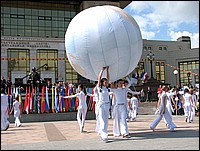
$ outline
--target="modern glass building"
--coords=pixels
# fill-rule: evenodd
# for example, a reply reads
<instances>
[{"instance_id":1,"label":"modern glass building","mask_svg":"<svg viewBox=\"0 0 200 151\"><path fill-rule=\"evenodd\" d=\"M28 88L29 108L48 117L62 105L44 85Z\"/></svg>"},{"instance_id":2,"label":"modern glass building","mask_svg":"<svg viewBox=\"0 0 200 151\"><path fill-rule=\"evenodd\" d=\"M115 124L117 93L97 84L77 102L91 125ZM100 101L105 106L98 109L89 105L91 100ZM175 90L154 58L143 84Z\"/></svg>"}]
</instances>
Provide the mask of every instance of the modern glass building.
<instances>
[{"instance_id":1,"label":"modern glass building","mask_svg":"<svg viewBox=\"0 0 200 151\"><path fill-rule=\"evenodd\" d=\"M74 71L67 59L64 43L64 39L65 33L70 22L76 14L85 9L94 6L105 5L112 5L123 8L128 5L131 1L1 1L1 73L6 79L10 77L13 83L21 80L25 85L27 82L27 78L22 78L30 73L32 68L36 67L41 76L42 79L54 82L61 80L64 81L76 83L83 83L86 85L91 85L93 81L87 80ZM187 37L173 42L159 41L143 40L144 48L142 56L137 68L135 69L140 74L144 71L148 72L150 76L151 69L149 65L149 61L147 59L147 55L151 50L155 55L155 59L153 62L153 76L158 80L165 83L170 83L174 86L176 81L173 74L173 70L177 68L179 72L178 77L178 83L181 85L185 85L188 81L195 83L199 82L199 49L191 49L190 45L190 41ZM190 71L191 74L186 74ZM46 64L49 68L45 67Z\"/></svg>"}]
</instances>

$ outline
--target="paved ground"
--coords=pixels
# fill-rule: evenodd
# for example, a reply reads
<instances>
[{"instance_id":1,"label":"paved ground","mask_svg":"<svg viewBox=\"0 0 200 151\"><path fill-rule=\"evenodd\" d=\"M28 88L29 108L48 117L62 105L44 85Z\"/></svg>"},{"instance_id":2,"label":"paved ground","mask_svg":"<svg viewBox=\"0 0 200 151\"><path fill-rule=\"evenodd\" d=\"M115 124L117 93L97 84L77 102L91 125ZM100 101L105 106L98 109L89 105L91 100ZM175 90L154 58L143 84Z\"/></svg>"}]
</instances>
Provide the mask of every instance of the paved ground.
<instances>
[{"instance_id":1,"label":"paved ground","mask_svg":"<svg viewBox=\"0 0 200 151\"><path fill-rule=\"evenodd\" d=\"M112 134L112 119L109 119L109 142L107 143L103 142L94 130L96 122L95 120L86 120L85 128L86 132L80 134L77 121L63 121L45 122L41 122L23 123L22 127L15 127L13 122L10 124L10 128L6 131L1 131L1 150L199 150L199 117L195 117L193 124L184 122L184 116L179 116L174 115L173 120L177 127L174 132L170 132L166 127L163 120L159 124L156 128L155 132L149 129L150 123L155 119L156 115L138 115L137 121L133 122L128 122L129 130L131 138L114 137Z\"/></svg>"}]
</instances>

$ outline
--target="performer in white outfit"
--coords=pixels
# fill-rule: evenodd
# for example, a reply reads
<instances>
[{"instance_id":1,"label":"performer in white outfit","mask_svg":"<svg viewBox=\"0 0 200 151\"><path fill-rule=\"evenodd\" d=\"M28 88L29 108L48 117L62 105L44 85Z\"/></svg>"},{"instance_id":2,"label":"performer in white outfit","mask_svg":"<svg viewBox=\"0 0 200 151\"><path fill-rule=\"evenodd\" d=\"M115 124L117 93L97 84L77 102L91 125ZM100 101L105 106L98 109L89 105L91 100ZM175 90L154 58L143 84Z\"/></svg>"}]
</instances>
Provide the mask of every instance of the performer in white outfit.
<instances>
[{"instance_id":1,"label":"performer in white outfit","mask_svg":"<svg viewBox=\"0 0 200 151\"><path fill-rule=\"evenodd\" d=\"M161 95L160 95L157 105L158 115L154 121L150 124L150 130L151 128L154 132L154 130L161 120L164 115L165 120L166 120L168 125L170 129L170 131L174 131L174 128L177 126L172 122L172 118L171 118L169 113L166 107L167 101L167 96L166 92L167 92L169 88L165 86L163 86Z\"/></svg>"},{"instance_id":2,"label":"performer in white outfit","mask_svg":"<svg viewBox=\"0 0 200 151\"><path fill-rule=\"evenodd\" d=\"M197 101L197 97L195 93L194 95L194 91L195 90L191 89L189 91L192 97L192 110L191 115L192 113L190 121L193 121L194 119L197 108L196 105Z\"/></svg>"},{"instance_id":3,"label":"performer in white outfit","mask_svg":"<svg viewBox=\"0 0 200 151\"><path fill-rule=\"evenodd\" d=\"M10 122L8 120L9 115L10 111L9 113L8 99L8 95L6 94L5 93L5 89L3 88L1 88L1 131L4 131L8 129L9 127Z\"/></svg>"},{"instance_id":4,"label":"performer in white outfit","mask_svg":"<svg viewBox=\"0 0 200 151\"><path fill-rule=\"evenodd\" d=\"M86 94L86 91L84 87L82 87L84 86L80 84L79 86L78 84L78 90L79 92L73 95L67 96L62 97L65 98L70 98L77 97L79 98L79 102L77 114L77 119L80 129L81 134L83 131L84 133L84 126L86 117L87 109L87 105L86 101L87 95L91 96L88 94ZM82 116L82 120L81 118Z\"/></svg>"},{"instance_id":5,"label":"performer in white outfit","mask_svg":"<svg viewBox=\"0 0 200 151\"><path fill-rule=\"evenodd\" d=\"M183 104L185 117L185 122L187 122L191 123L192 109L192 96L189 92L189 90L190 89L186 88L184 90L183 100Z\"/></svg>"},{"instance_id":6,"label":"performer in white outfit","mask_svg":"<svg viewBox=\"0 0 200 151\"><path fill-rule=\"evenodd\" d=\"M99 134L103 141L108 142L108 121L109 117L110 101L109 94L110 96L110 89L108 88L109 80L109 67L107 66L108 67L103 67L99 74L98 79L97 88L99 96L99 107L98 111L99 125ZM107 78L102 78L103 71L105 70L106 68L107 74Z\"/></svg>"},{"instance_id":7,"label":"performer in white outfit","mask_svg":"<svg viewBox=\"0 0 200 151\"><path fill-rule=\"evenodd\" d=\"M171 120L172 118L172 112L174 112L174 110L172 106L172 102L177 110L176 105L176 104L173 97L173 93L169 90L166 92L167 96L167 102L166 107L169 113ZM164 116L164 120L167 126L168 126L167 122Z\"/></svg>"},{"instance_id":8,"label":"performer in white outfit","mask_svg":"<svg viewBox=\"0 0 200 151\"><path fill-rule=\"evenodd\" d=\"M21 127L20 126L22 125L20 120L21 114L20 106L21 108L20 104L21 104L19 101L19 95L17 95L14 102L13 101L13 106L11 112L10 113L11 115L14 109L15 126Z\"/></svg>"},{"instance_id":9,"label":"performer in white outfit","mask_svg":"<svg viewBox=\"0 0 200 151\"><path fill-rule=\"evenodd\" d=\"M138 98L135 96L131 94L128 94L132 96L131 97L129 104L128 102L129 106L129 113L128 116L129 114L129 119L132 121L136 121L138 106Z\"/></svg>"},{"instance_id":10,"label":"performer in white outfit","mask_svg":"<svg viewBox=\"0 0 200 151\"><path fill-rule=\"evenodd\" d=\"M120 136L122 133L123 137L125 137L129 138L130 137L129 134L127 122L126 120L127 116L127 94L130 90L127 89L131 86L131 82L127 76L128 85L125 86L127 87L122 87L124 81L121 79L117 81L117 89L115 88L110 90L113 92L115 100L116 101L115 104L113 111L113 132L114 136ZM121 121L121 129L120 126L120 119Z\"/></svg>"},{"instance_id":11,"label":"performer in white outfit","mask_svg":"<svg viewBox=\"0 0 200 151\"><path fill-rule=\"evenodd\" d=\"M94 94L93 101L95 101L95 110L96 122L96 126L95 131L99 134L97 135L101 134L99 132L99 117L98 119L99 115L98 112L99 114L99 96L97 88L97 86L95 86L94 89Z\"/></svg>"}]
</instances>

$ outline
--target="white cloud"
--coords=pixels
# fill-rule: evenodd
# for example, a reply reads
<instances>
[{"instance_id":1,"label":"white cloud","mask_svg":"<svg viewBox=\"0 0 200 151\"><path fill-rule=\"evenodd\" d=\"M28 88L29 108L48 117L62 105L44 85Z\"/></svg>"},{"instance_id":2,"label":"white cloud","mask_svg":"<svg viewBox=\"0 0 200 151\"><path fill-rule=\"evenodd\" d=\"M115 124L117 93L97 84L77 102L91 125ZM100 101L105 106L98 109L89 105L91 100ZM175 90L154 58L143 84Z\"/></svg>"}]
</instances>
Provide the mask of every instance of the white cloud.
<instances>
[{"instance_id":1,"label":"white cloud","mask_svg":"<svg viewBox=\"0 0 200 151\"><path fill-rule=\"evenodd\" d=\"M151 39L155 37L155 32L149 31L141 31L142 37L144 39Z\"/></svg>"},{"instance_id":2,"label":"white cloud","mask_svg":"<svg viewBox=\"0 0 200 151\"><path fill-rule=\"evenodd\" d=\"M162 37L164 37L163 32L163 30L165 30L165 34L169 32L170 32L170 34L171 40L175 40L179 37L184 36L190 36L191 38L191 47L194 48L199 47L199 1L132 1L125 9L136 21L138 24L141 30L142 35L144 39L155 39L157 35L162 35ZM169 35L166 35L166 39L169 39ZM180 32L174 32L176 31L182 31Z\"/></svg>"},{"instance_id":3,"label":"white cloud","mask_svg":"<svg viewBox=\"0 0 200 151\"><path fill-rule=\"evenodd\" d=\"M187 31L180 32L176 32L172 31L171 30L170 35L172 41L176 41L177 39L178 38L182 36L189 36L191 39L191 48L199 48L199 33L191 33Z\"/></svg>"},{"instance_id":4,"label":"white cloud","mask_svg":"<svg viewBox=\"0 0 200 151\"><path fill-rule=\"evenodd\" d=\"M166 23L169 27L173 29L177 27L179 24L184 23L190 24L192 23L198 25L199 23L199 1L134 1L128 6L130 10L131 8L130 14L134 16L137 15L141 15L145 20L147 17L149 22L156 27L158 27L163 24L161 23Z\"/></svg>"}]
</instances>

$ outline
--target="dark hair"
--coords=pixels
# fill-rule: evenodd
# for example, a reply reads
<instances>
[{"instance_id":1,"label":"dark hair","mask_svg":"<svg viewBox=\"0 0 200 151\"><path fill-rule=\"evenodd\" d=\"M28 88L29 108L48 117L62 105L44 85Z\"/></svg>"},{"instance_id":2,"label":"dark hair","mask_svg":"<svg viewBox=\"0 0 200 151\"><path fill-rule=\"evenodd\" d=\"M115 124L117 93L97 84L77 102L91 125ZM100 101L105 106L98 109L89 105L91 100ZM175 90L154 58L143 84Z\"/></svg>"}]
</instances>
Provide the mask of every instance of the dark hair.
<instances>
[{"instance_id":1,"label":"dark hair","mask_svg":"<svg viewBox=\"0 0 200 151\"><path fill-rule=\"evenodd\" d=\"M101 87L102 87L104 82L107 81L107 78L102 78L100 81Z\"/></svg>"},{"instance_id":2,"label":"dark hair","mask_svg":"<svg viewBox=\"0 0 200 151\"><path fill-rule=\"evenodd\" d=\"M102 92L102 87L104 82L109 80L106 78L102 78L100 82L100 92ZM110 92L110 90L107 86L108 92Z\"/></svg>"},{"instance_id":3,"label":"dark hair","mask_svg":"<svg viewBox=\"0 0 200 151\"><path fill-rule=\"evenodd\" d=\"M188 93L189 91L188 87L187 89L186 87L184 90L184 93Z\"/></svg>"},{"instance_id":4,"label":"dark hair","mask_svg":"<svg viewBox=\"0 0 200 151\"><path fill-rule=\"evenodd\" d=\"M86 93L87 95L86 89L82 84L79 84L79 86L86 96Z\"/></svg>"},{"instance_id":5,"label":"dark hair","mask_svg":"<svg viewBox=\"0 0 200 151\"><path fill-rule=\"evenodd\" d=\"M117 79L117 83L121 81L125 82L124 81L123 79L119 79L118 81Z\"/></svg>"},{"instance_id":6,"label":"dark hair","mask_svg":"<svg viewBox=\"0 0 200 151\"><path fill-rule=\"evenodd\" d=\"M17 94L17 97L16 95L15 100L19 101L19 94Z\"/></svg>"}]
</instances>

